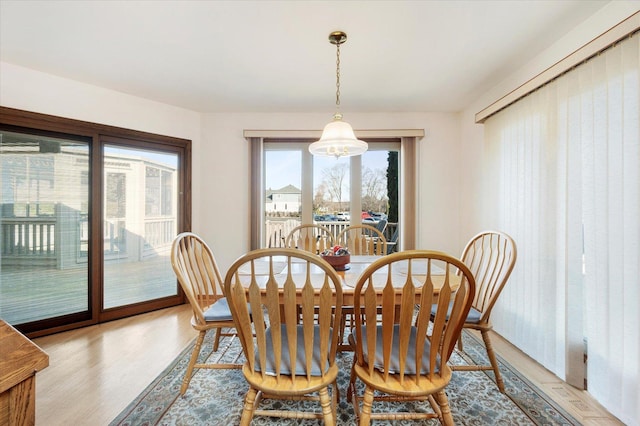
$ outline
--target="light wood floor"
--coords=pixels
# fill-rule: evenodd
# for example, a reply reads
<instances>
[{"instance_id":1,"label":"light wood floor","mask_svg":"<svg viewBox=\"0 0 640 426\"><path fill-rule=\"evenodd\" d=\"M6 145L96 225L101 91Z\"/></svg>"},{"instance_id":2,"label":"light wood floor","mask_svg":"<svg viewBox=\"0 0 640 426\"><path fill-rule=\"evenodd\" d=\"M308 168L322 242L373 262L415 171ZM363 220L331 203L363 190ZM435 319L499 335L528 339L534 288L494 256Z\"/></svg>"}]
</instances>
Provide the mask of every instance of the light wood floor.
<instances>
[{"instance_id":1,"label":"light wood floor","mask_svg":"<svg viewBox=\"0 0 640 426\"><path fill-rule=\"evenodd\" d=\"M171 362L196 335L190 325L191 310L187 305L172 308L81 329L35 339L34 342L50 355L50 366L36 375L36 424L49 426L62 425L106 425L114 418ZM562 381L495 334L492 340L499 354L516 367L531 381L550 395L564 408L585 425L623 425L607 412L585 392L577 390Z\"/></svg>"}]
</instances>

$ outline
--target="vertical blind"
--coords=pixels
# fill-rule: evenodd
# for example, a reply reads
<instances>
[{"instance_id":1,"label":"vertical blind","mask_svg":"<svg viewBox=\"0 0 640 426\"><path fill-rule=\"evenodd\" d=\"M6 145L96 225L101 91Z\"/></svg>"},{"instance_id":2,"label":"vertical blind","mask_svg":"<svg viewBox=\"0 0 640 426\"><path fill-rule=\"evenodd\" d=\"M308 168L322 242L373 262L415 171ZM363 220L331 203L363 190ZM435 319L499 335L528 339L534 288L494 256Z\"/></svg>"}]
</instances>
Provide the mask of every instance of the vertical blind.
<instances>
[{"instance_id":1,"label":"vertical blind","mask_svg":"<svg viewBox=\"0 0 640 426\"><path fill-rule=\"evenodd\" d=\"M484 215L492 225L511 234L518 244L519 259L511 279L494 311L493 318L496 330L557 375L578 386L585 377L588 391L613 414L627 424L640 424L640 70L640 37L637 32L627 38L488 119L485 123L485 178L483 183ZM588 357L586 372L582 361L585 351Z\"/></svg>"}]
</instances>

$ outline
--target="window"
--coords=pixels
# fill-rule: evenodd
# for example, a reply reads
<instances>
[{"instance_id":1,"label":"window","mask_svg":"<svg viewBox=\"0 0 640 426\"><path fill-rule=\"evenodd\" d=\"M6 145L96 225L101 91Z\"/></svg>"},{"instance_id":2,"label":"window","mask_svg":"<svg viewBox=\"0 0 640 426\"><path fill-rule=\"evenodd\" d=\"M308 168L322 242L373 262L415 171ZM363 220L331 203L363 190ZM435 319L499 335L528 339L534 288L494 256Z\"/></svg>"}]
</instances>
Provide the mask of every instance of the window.
<instances>
[{"instance_id":1,"label":"window","mask_svg":"<svg viewBox=\"0 0 640 426\"><path fill-rule=\"evenodd\" d=\"M415 190L415 135L423 136L421 130L408 137L368 138L369 150L361 156L337 159L311 156L307 146L316 139L250 137L252 149L252 234L252 248L281 246L288 232L300 223L321 223L336 233L351 223L362 223L376 224L382 217L389 221L386 231L389 239L399 227L401 246L405 248L415 248L415 200L411 197L403 197L403 193L412 194ZM287 199L286 207L273 201Z\"/></svg>"},{"instance_id":2,"label":"window","mask_svg":"<svg viewBox=\"0 0 640 426\"><path fill-rule=\"evenodd\" d=\"M350 223L350 217L355 224L365 214L373 213L377 217L386 219L390 214L387 179L388 171L398 171L397 163L390 165L390 161L397 161L397 153L400 147L399 142L371 143L368 151L360 157L346 158L312 157L308 150L309 142L264 141L264 180L266 189L264 199L264 237L261 243L262 247L281 246L284 237L295 227L303 223L320 223L329 228L336 234ZM396 209L393 216L397 218L397 200L393 205ZM378 222L373 219L368 224L374 225ZM397 222L392 224L390 230L396 226ZM303 173L309 169L312 173ZM279 205L275 200L283 201Z\"/></svg>"}]
</instances>

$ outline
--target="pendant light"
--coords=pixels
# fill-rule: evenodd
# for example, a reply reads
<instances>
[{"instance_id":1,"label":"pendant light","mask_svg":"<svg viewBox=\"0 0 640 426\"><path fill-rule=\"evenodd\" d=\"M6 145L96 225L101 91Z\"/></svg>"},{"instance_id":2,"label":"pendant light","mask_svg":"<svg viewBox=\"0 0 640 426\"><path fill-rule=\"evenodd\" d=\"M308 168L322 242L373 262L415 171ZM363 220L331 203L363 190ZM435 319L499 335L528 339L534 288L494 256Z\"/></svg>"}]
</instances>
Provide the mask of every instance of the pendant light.
<instances>
[{"instance_id":1,"label":"pendant light","mask_svg":"<svg viewBox=\"0 0 640 426\"><path fill-rule=\"evenodd\" d=\"M360 155L367 151L368 146L366 142L357 139L349 123L342 121L342 115L339 111L340 105L340 45L346 41L347 37L346 33L339 31L334 31L329 36L329 43L336 45L337 51L337 58L336 63L337 69L336 76L337 80L336 85L336 112L333 117L333 121L329 123L325 126L320 139L309 146L309 150L312 155L321 156L336 157L335 158Z\"/></svg>"}]
</instances>

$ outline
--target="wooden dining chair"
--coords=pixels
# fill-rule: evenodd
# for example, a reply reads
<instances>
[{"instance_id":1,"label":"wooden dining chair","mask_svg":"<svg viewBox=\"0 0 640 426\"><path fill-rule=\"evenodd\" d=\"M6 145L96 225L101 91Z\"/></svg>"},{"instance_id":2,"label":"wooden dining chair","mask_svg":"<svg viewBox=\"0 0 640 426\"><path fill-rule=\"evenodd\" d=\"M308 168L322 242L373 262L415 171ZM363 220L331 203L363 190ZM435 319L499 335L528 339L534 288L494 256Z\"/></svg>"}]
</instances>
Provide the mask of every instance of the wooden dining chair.
<instances>
[{"instance_id":1,"label":"wooden dining chair","mask_svg":"<svg viewBox=\"0 0 640 426\"><path fill-rule=\"evenodd\" d=\"M382 232L371 225L351 225L342 230L338 235L335 243L348 248L351 254L358 255L387 255L387 241Z\"/></svg>"},{"instance_id":2,"label":"wooden dining chair","mask_svg":"<svg viewBox=\"0 0 640 426\"><path fill-rule=\"evenodd\" d=\"M254 415L303 419L320 417L328 426L336 423L337 403L339 396L336 382L338 367L335 360L338 340L338 330L336 326L341 314L342 294L341 279L333 268L318 256L301 249L257 249L239 258L229 269L225 278L225 289L246 359L242 371L249 385L249 390L246 395L240 425L249 425ZM298 411L259 409L261 399L318 400L322 410ZM263 315L249 315L249 307L253 313L262 311ZM282 261L287 264L283 270Z\"/></svg>"},{"instance_id":3,"label":"wooden dining chair","mask_svg":"<svg viewBox=\"0 0 640 426\"><path fill-rule=\"evenodd\" d=\"M334 244L334 236L330 229L321 225L309 224L304 224L296 227L290 231L285 240L285 248L295 248L304 250L316 254L322 253L326 249L331 248Z\"/></svg>"},{"instance_id":4,"label":"wooden dining chair","mask_svg":"<svg viewBox=\"0 0 640 426\"><path fill-rule=\"evenodd\" d=\"M235 336L233 319L229 309L227 300L222 293L223 281L211 249L202 238L192 232L185 232L180 234L174 239L171 251L171 263L178 280L191 306L193 313L191 324L198 334L180 390L180 394L184 395L188 387L195 368L204 369L241 368L242 364L224 363L197 363L205 336L209 330L215 330L213 350L218 351L221 336Z\"/></svg>"},{"instance_id":5,"label":"wooden dining chair","mask_svg":"<svg viewBox=\"0 0 640 426\"><path fill-rule=\"evenodd\" d=\"M355 328L350 337L355 347L355 353L348 393L360 425L368 425L372 419L386 419L395 420L437 418L445 425L454 425L445 389L452 375L448 362L470 308L475 288L474 276L460 260L443 253L434 251L410 250L384 256L372 263L360 276L355 287ZM428 401L432 410L389 412L372 411L375 402L381 401L403 403L411 400ZM364 392L359 394L357 388L358 379L364 384ZM435 303L436 309L435 317L430 322L431 308Z\"/></svg>"},{"instance_id":6,"label":"wooden dining chair","mask_svg":"<svg viewBox=\"0 0 640 426\"><path fill-rule=\"evenodd\" d=\"M484 231L474 236L467 244L463 251L461 259L469 268L475 277L476 285L472 307L463 327L480 331L489 360L490 365L474 365L455 366L454 370L466 371L493 370L498 388L503 394L505 389L494 350L490 338L490 333L492 326L490 319L491 312L511 274L517 258L517 250L515 242L508 234L498 231ZM464 351L461 337L458 343L458 350Z\"/></svg>"}]
</instances>

